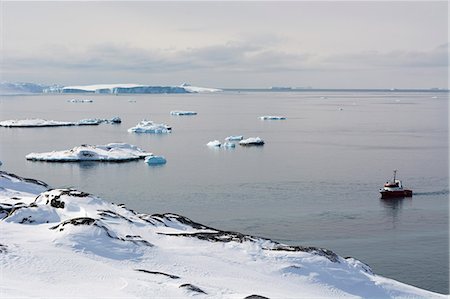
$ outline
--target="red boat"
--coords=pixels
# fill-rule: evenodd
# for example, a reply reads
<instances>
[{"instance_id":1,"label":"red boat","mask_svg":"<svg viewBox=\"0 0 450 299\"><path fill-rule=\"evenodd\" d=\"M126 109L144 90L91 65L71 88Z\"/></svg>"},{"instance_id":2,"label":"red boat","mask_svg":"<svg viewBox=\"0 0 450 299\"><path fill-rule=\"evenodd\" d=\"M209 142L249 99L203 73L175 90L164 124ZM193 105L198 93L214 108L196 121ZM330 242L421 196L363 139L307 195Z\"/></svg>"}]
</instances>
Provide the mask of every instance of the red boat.
<instances>
[{"instance_id":1,"label":"red boat","mask_svg":"<svg viewBox=\"0 0 450 299\"><path fill-rule=\"evenodd\" d=\"M397 198L412 197L413 193L412 190L404 189L400 180L396 179L396 174L397 170L394 170L394 176L392 181L386 183L383 188L380 189L381 197L382 198Z\"/></svg>"}]
</instances>

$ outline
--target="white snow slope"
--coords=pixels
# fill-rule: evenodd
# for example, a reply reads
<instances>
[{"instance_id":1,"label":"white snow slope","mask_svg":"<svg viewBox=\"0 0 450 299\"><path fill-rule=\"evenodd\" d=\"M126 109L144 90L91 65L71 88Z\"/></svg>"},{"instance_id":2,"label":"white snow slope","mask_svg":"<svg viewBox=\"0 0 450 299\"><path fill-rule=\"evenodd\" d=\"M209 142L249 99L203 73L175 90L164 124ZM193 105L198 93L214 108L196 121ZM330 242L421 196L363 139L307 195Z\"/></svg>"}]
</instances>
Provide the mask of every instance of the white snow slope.
<instances>
[{"instance_id":1,"label":"white snow slope","mask_svg":"<svg viewBox=\"0 0 450 299\"><path fill-rule=\"evenodd\" d=\"M56 189L44 191L47 187L44 183L27 180L0 171L0 210L4 212L0 224L0 298L20 297L25 298L192 298L245 298L251 295L273 298L445 298L445 296L424 290L373 274L368 266L352 258L345 259L328 250L308 247L282 245L267 239L213 229L174 214L141 214L86 193L69 189Z\"/></svg>"}]
</instances>

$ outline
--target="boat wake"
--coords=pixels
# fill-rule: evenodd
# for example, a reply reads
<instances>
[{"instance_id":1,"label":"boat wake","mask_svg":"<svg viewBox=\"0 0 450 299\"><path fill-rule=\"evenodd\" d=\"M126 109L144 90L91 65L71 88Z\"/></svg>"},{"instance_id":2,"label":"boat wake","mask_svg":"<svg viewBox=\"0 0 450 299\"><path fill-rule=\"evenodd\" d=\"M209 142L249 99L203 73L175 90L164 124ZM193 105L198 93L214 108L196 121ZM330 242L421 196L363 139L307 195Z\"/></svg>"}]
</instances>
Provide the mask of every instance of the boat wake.
<instances>
[{"instance_id":1,"label":"boat wake","mask_svg":"<svg viewBox=\"0 0 450 299\"><path fill-rule=\"evenodd\" d=\"M422 192L413 192L414 196L428 196L443 195L447 195L449 194L449 190L441 190L439 191Z\"/></svg>"}]
</instances>

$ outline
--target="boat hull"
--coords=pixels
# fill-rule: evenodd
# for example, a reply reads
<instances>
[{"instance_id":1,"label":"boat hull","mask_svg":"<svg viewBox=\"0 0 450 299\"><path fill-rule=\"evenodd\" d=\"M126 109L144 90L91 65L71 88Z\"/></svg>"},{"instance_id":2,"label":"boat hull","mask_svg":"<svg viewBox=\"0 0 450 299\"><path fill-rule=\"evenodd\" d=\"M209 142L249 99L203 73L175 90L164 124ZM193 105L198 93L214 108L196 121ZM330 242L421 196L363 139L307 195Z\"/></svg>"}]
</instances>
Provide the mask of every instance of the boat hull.
<instances>
[{"instance_id":1,"label":"boat hull","mask_svg":"<svg viewBox=\"0 0 450 299\"><path fill-rule=\"evenodd\" d=\"M383 190L385 191L380 191L381 197L382 198L397 198L412 197L413 193L412 190L401 190L391 191L387 191Z\"/></svg>"}]
</instances>

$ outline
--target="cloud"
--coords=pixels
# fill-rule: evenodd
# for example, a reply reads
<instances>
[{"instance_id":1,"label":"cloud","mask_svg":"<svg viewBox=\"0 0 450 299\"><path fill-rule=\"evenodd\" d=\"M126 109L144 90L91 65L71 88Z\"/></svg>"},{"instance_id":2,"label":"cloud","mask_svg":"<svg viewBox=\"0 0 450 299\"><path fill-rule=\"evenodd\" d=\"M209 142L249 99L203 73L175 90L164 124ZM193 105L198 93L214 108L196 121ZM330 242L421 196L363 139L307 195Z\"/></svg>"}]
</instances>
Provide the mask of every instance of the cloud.
<instances>
[{"instance_id":1,"label":"cloud","mask_svg":"<svg viewBox=\"0 0 450 299\"><path fill-rule=\"evenodd\" d=\"M388 52L370 51L355 53L350 53L331 55L322 61L330 67L346 66L350 68L369 68L373 67L380 68L388 68L401 67L406 68L411 67L415 68L420 67L424 68L439 67L448 67L448 44L444 44L427 51L401 50L392 51Z\"/></svg>"}]
</instances>

